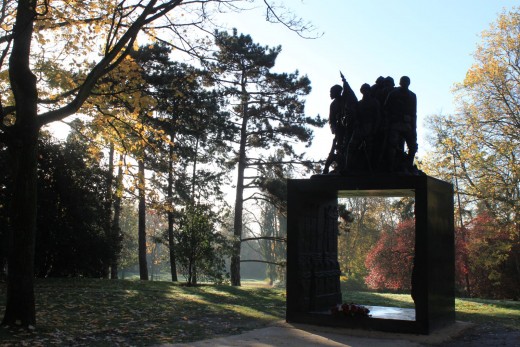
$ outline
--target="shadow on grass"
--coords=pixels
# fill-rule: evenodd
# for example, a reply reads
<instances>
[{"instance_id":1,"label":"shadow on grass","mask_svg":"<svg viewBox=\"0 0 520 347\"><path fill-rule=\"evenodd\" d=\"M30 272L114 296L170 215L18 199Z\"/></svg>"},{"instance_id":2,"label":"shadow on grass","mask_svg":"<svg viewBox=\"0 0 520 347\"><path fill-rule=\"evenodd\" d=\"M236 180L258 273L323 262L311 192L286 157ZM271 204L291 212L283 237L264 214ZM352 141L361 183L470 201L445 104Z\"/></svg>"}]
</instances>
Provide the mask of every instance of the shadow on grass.
<instances>
[{"instance_id":1,"label":"shadow on grass","mask_svg":"<svg viewBox=\"0 0 520 347\"><path fill-rule=\"evenodd\" d=\"M225 286L211 286L189 287L169 282L82 279L70 278L37 280L35 285L37 320L37 329L33 331L20 330L15 327L0 330L0 340L7 345L19 345L23 342L28 345L69 345L73 346L86 345L92 346L123 345L149 345L165 343L187 342L224 335L229 335L264 326L283 317L285 310L285 297L283 291L276 291L263 288L237 288ZM4 316L5 284L0 283L0 315Z\"/></svg>"},{"instance_id":2,"label":"shadow on grass","mask_svg":"<svg viewBox=\"0 0 520 347\"><path fill-rule=\"evenodd\" d=\"M285 318L285 289L280 289L253 287L236 287L221 285L223 286L204 286L188 287L191 293L198 295L201 299L208 303L219 303L219 305L236 306L253 309L266 315L281 319Z\"/></svg>"},{"instance_id":3,"label":"shadow on grass","mask_svg":"<svg viewBox=\"0 0 520 347\"><path fill-rule=\"evenodd\" d=\"M230 335L261 327L285 318L285 290L259 287L239 287L204 285L190 288L179 283L118 280L69 279L48 279L36 281L37 327L36 331L22 331L15 329L0 329L0 341L6 345L61 345L76 346L151 345L169 343L187 342L226 335ZM491 321L509 327L520 326L520 307L518 303L476 299L456 299L457 319L478 323ZM413 308L413 303L409 295L346 291L344 295L344 302L368 305ZM2 318L5 308L5 283L0 283L0 314Z\"/></svg>"},{"instance_id":4,"label":"shadow on grass","mask_svg":"<svg viewBox=\"0 0 520 347\"><path fill-rule=\"evenodd\" d=\"M499 326L515 330L520 330L520 316L515 317L510 314L495 314L491 315L485 312L480 313L476 312L468 312L456 311L456 320L460 321L469 322L480 324Z\"/></svg>"}]
</instances>

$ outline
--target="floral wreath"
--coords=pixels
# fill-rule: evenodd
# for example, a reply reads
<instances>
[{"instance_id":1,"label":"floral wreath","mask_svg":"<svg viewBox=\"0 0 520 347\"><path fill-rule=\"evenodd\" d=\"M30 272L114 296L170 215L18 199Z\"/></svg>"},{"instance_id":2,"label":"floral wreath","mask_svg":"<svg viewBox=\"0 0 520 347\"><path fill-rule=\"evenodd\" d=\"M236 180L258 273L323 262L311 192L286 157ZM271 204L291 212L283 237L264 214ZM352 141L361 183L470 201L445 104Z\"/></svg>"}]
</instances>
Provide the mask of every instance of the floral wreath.
<instances>
[{"instance_id":1,"label":"floral wreath","mask_svg":"<svg viewBox=\"0 0 520 347\"><path fill-rule=\"evenodd\" d=\"M370 313L369 315L370 310L366 307L361 305L352 304L354 303L349 304L343 303L345 304L339 304L331 308L331 314L336 315L342 315L352 317L371 317Z\"/></svg>"}]
</instances>

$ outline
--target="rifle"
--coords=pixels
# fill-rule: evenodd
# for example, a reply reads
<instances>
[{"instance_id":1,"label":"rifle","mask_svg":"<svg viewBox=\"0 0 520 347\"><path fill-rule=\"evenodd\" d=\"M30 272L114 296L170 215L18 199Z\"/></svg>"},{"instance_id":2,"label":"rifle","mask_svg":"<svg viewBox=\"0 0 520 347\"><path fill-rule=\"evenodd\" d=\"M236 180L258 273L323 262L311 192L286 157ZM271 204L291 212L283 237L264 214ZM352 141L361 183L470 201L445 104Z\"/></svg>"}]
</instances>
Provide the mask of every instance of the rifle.
<instances>
[{"instance_id":1,"label":"rifle","mask_svg":"<svg viewBox=\"0 0 520 347\"><path fill-rule=\"evenodd\" d=\"M329 172L330 165L335 161L336 157L335 150L336 152L336 138L334 138L332 144L332 146L325 163L325 166L322 173L324 174L328 174Z\"/></svg>"}]
</instances>

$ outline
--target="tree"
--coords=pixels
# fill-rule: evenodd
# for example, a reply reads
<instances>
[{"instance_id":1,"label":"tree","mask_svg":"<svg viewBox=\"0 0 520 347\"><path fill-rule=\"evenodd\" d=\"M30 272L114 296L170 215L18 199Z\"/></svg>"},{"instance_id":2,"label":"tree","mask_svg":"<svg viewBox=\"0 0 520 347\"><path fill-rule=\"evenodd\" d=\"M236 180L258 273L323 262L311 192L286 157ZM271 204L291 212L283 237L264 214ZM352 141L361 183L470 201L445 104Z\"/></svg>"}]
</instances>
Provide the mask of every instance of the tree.
<instances>
[{"instance_id":1,"label":"tree","mask_svg":"<svg viewBox=\"0 0 520 347\"><path fill-rule=\"evenodd\" d=\"M369 288L376 289L407 290L411 290L411 278L414 253L415 231L415 219L408 219L399 223L394 230L386 230L382 232L380 237L376 244L369 252L366 257L366 267L369 271L368 275L365 280Z\"/></svg>"},{"instance_id":2,"label":"tree","mask_svg":"<svg viewBox=\"0 0 520 347\"><path fill-rule=\"evenodd\" d=\"M113 257L115 251L103 230L109 218L105 212L106 187L104 183L107 172L99 163L98 159L90 155L86 148L86 144L80 141L74 136L69 136L64 143L58 142L47 133L43 133L39 140L38 175L38 189L37 204L40 212L37 217L37 226L35 254L35 276L41 277L81 276L90 277L103 277L105 267ZM0 205L4 206L8 205L8 194L1 194ZM7 153L1 152L0 161L5 159ZM2 165L2 173L6 172L7 167Z\"/></svg>"},{"instance_id":3,"label":"tree","mask_svg":"<svg viewBox=\"0 0 520 347\"><path fill-rule=\"evenodd\" d=\"M113 1L89 1L74 2L58 0L39 1L35 0L6 0L1 3L0 66L5 72L4 62L8 62L8 80L2 80L2 98L0 108L0 141L7 145L9 155L10 181L12 185L9 212L9 247L8 264L9 268L6 309L2 324L19 324L27 327L36 324L33 280L34 240L36 224L37 141L41 127L55 121L62 120L80 110L100 79L124 61L140 33L156 38L159 29L165 29L188 48L178 47L185 51L193 51L179 26L185 27L196 22L198 28L208 20L208 5L235 7L232 0L185 1L179 0ZM282 21L291 28L304 29L300 22L277 15L268 1L264 1L271 19ZM153 23L168 16L175 8L180 13L176 18L168 18L154 28ZM104 41L99 45L91 45L99 37ZM89 59L98 60L92 64Z\"/></svg>"},{"instance_id":4,"label":"tree","mask_svg":"<svg viewBox=\"0 0 520 347\"><path fill-rule=\"evenodd\" d=\"M147 251L149 268L150 280L158 279L162 271L165 267L168 253L165 246L162 238L164 234L165 224L167 220L161 211L153 209L148 209L146 217L147 219Z\"/></svg>"},{"instance_id":5,"label":"tree","mask_svg":"<svg viewBox=\"0 0 520 347\"><path fill-rule=\"evenodd\" d=\"M40 2L36 0L20 0L2 2L3 23L0 41L2 47L1 64L7 58L9 75L8 96L4 97L0 109L0 135L2 142L6 143L10 157L9 165L12 185L10 212L7 298L6 309L2 324L28 326L36 324L33 280L34 266L34 251L36 222L37 142L40 128L49 123L66 118L79 110L91 93L98 80L114 68L125 58L140 32L154 21L166 15L181 4L180 0L170 1L121 2L107 1L102 3L91 1L79 2L73 7L66 1ZM38 109L45 93L39 94L40 81L35 74L35 61L43 67L47 62L40 60L51 55L49 36L61 30L62 35L75 34L74 40L62 41L61 54L75 52L64 63L75 67L78 46L76 42L84 42L82 49L89 51L93 46L86 43L95 31L103 32L102 37L106 39L99 61L90 68L75 74L75 82L73 86L49 99L48 107ZM41 45L36 58L31 54L31 46L36 46L36 38ZM47 90L55 91L58 86L54 85Z\"/></svg>"},{"instance_id":6,"label":"tree","mask_svg":"<svg viewBox=\"0 0 520 347\"><path fill-rule=\"evenodd\" d=\"M261 211L260 237L256 237L260 247L261 253L267 264L266 273L270 286L278 281L285 285L286 242L287 232L287 220L285 215L270 202L266 201L260 201Z\"/></svg>"},{"instance_id":7,"label":"tree","mask_svg":"<svg viewBox=\"0 0 520 347\"><path fill-rule=\"evenodd\" d=\"M150 169L156 173L154 184L167 197L161 206L168 218L168 227L167 238L169 243L172 280L177 281L174 238L173 234L175 205L184 206L208 199L222 200L222 181L229 169L224 165L229 149L227 142L232 137L227 113L220 110L221 98L216 92L209 90L210 84L203 85L205 72L190 65L171 61L171 49L163 44L141 46L131 55L142 69L142 78L146 85L142 92L155 100L154 117L145 121L167 136L152 141L157 151L149 151L150 161Z\"/></svg>"},{"instance_id":8,"label":"tree","mask_svg":"<svg viewBox=\"0 0 520 347\"><path fill-rule=\"evenodd\" d=\"M125 272L136 264L138 264L138 255L136 251L138 248L138 220L136 208L129 200L122 200L120 224L122 235L122 247L119 260L120 270L122 274L122 278L124 279Z\"/></svg>"},{"instance_id":9,"label":"tree","mask_svg":"<svg viewBox=\"0 0 520 347\"><path fill-rule=\"evenodd\" d=\"M380 235L380 230L389 226L387 225L391 220L380 221L380 214L384 206L384 199L374 198L361 197L357 198L351 198L340 201L339 210L340 219L338 241L338 259L342 273L345 274L346 282L349 288L361 289L365 289L364 279L368 274L369 268L365 266L366 256Z\"/></svg>"},{"instance_id":10,"label":"tree","mask_svg":"<svg viewBox=\"0 0 520 347\"><path fill-rule=\"evenodd\" d=\"M140 158L138 161L138 217L139 221L138 226L138 238L139 268L140 280L148 280L147 250L146 229L146 193L145 170L144 159Z\"/></svg>"},{"instance_id":11,"label":"tree","mask_svg":"<svg viewBox=\"0 0 520 347\"><path fill-rule=\"evenodd\" d=\"M104 230L110 219L106 212L106 187L104 183L107 173L100 165L97 158L90 156L83 142L78 142L74 136L70 136L64 144L53 142L49 136L42 136L39 142L38 181L38 196L37 200L39 212L37 220L36 249L36 275L40 277L52 276L57 277L72 276L103 277L106 269L114 257L115 250L111 247L110 240Z\"/></svg>"},{"instance_id":12,"label":"tree","mask_svg":"<svg viewBox=\"0 0 520 347\"><path fill-rule=\"evenodd\" d=\"M110 264L110 268L111 272L110 277L112 279L118 279L120 256L122 248L122 238L123 236L120 224L122 208L123 188L123 162L124 156L120 154L117 166L117 175L115 179L114 191L112 197L113 203L112 208L113 212L111 228L109 235L111 247L114 249L114 256ZM109 167L109 175L113 177L113 171ZM107 189L111 189L113 187L107 187Z\"/></svg>"},{"instance_id":13,"label":"tree","mask_svg":"<svg viewBox=\"0 0 520 347\"><path fill-rule=\"evenodd\" d=\"M118 276L118 260L121 249L121 231L119 226L120 208L123 186L123 158L121 154L118 161L115 160L116 152L116 146L114 142L109 141L108 146L108 156L106 156L104 150L107 146L100 134L97 122L87 122L77 118L69 123L71 130L66 141L82 144L84 152L89 154L89 156L96 159L96 163L103 166L105 174L105 178L101 184L105 193L103 199L105 216L102 218L105 222L103 227L106 239L109 243L111 259L104 264L103 278L109 278L116 279ZM114 171L117 166L117 175L114 175ZM102 104L101 100L98 105Z\"/></svg>"},{"instance_id":14,"label":"tree","mask_svg":"<svg viewBox=\"0 0 520 347\"><path fill-rule=\"evenodd\" d=\"M490 28L482 33L482 41L474 54L475 62L467 73L464 81L456 86L457 100L459 104L459 112L445 117L436 115L430 119L431 141L434 148L429 161L437 165L431 165L429 173L447 179L453 179L456 184L461 228L463 228L480 212L486 212L508 231L510 248L520 242L520 86L520 71L519 67L520 55L520 10L515 7L512 11L502 13ZM507 260L517 269L515 276L520 278L520 253L512 252Z\"/></svg>"},{"instance_id":15,"label":"tree","mask_svg":"<svg viewBox=\"0 0 520 347\"><path fill-rule=\"evenodd\" d=\"M222 282L224 278L225 264L223 257L227 250L226 240L221 234L216 231L215 224L215 215L211 210L210 206L196 204L187 206L180 217L175 235L177 241L175 245L178 262L184 270L188 285L196 285L198 278L203 277L216 282Z\"/></svg>"},{"instance_id":16,"label":"tree","mask_svg":"<svg viewBox=\"0 0 520 347\"><path fill-rule=\"evenodd\" d=\"M8 249L8 232L7 228L8 222L8 198L9 194L8 189L10 185L8 181L9 177L7 169L7 150L0 142L0 279L5 279L6 274L6 269Z\"/></svg>"},{"instance_id":17,"label":"tree","mask_svg":"<svg viewBox=\"0 0 520 347\"><path fill-rule=\"evenodd\" d=\"M468 294L475 297L501 299L517 299L520 279L516 274L515 264L512 260L515 252L519 251L519 244L511 244L508 227L488 213L480 212L476 217L469 221L463 229L457 230L458 235L464 233L463 238L459 237L460 242L456 243L457 248L456 267L457 283L461 286L468 286L472 289Z\"/></svg>"},{"instance_id":18,"label":"tree","mask_svg":"<svg viewBox=\"0 0 520 347\"><path fill-rule=\"evenodd\" d=\"M294 175L293 168L283 164L284 155L282 151L278 151L277 155L273 155L267 158L266 165L258 165L257 170L258 176L254 181L259 190L254 196L258 206L257 208L260 212L260 220L258 220L258 232L254 231L253 228L247 228L252 237L243 238L241 242L248 242L249 246L252 242L256 242L257 247L262 258L254 262L266 263L266 274L271 286L276 282L285 285L286 257L287 219L287 179ZM256 212L249 213L256 219ZM249 262L247 258L241 262Z\"/></svg>"},{"instance_id":19,"label":"tree","mask_svg":"<svg viewBox=\"0 0 520 347\"><path fill-rule=\"evenodd\" d=\"M312 140L312 130L307 126L320 126L324 124L320 118L307 117L304 112L304 102L302 98L310 92L310 81L306 76L300 77L298 71L290 74L270 72L281 50L280 46L272 48L254 43L249 35L238 35L235 29L232 35L225 32L215 32L215 40L218 50L214 55L215 63L211 65L216 82L222 84L225 94L230 100L238 135L236 141L238 147L233 160L237 165L237 172L234 225L234 249L231 261L231 283L236 286L240 285L240 254L243 225L242 213L244 202L244 189L248 186L245 175L246 170L262 163L261 158L254 158L263 150L271 150L282 149L285 155L293 160L301 159L292 146L290 141L299 141L309 145Z\"/></svg>"}]
</instances>

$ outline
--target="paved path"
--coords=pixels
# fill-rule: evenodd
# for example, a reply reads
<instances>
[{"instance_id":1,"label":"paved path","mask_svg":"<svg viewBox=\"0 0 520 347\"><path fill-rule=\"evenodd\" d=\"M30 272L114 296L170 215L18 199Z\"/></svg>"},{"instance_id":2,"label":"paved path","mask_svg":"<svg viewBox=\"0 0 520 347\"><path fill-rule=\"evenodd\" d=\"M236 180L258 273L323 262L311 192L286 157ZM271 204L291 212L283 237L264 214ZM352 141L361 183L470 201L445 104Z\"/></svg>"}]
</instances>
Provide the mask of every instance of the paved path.
<instances>
[{"instance_id":1,"label":"paved path","mask_svg":"<svg viewBox=\"0 0 520 347\"><path fill-rule=\"evenodd\" d=\"M217 338L190 343L170 344L162 345L162 347L260 347L280 347L284 346L309 347L315 347L319 346L330 347L350 346L355 347L373 346L390 347L403 347L422 346L430 344L440 344L458 336L473 325L468 323L458 322L451 326L436 331L429 335L398 334L348 329L322 327L299 324L290 324L281 322L272 326L247 332L239 335Z\"/></svg>"}]
</instances>

